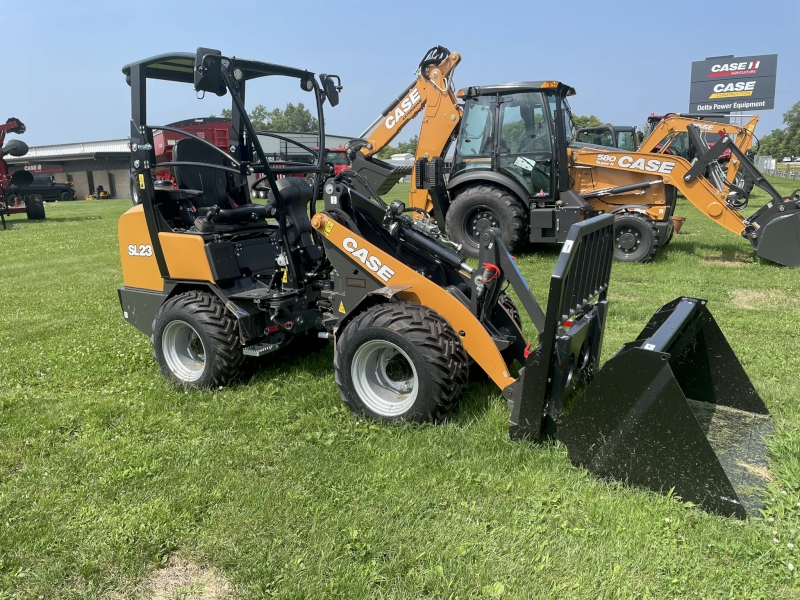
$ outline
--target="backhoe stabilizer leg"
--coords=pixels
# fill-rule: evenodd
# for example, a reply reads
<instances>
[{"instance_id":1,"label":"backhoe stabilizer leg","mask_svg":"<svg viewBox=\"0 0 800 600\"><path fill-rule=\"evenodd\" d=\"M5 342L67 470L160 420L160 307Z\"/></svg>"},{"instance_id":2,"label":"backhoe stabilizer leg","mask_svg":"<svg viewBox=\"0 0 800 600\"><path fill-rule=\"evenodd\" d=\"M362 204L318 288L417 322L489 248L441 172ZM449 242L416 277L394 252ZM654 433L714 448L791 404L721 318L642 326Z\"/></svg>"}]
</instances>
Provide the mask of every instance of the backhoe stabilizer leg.
<instances>
[{"instance_id":1,"label":"backhoe stabilizer leg","mask_svg":"<svg viewBox=\"0 0 800 600\"><path fill-rule=\"evenodd\" d=\"M626 344L619 353L607 362L586 389L581 400L558 423L556 437L566 445L571 462L601 477L615 479L663 493L669 491L712 512L742 518L758 508L759 491L768 481L766 466L766 439L772 429L767 409L703 301L695 298L679 298L658 310L636 341Z\"/></svg>"}]
</instances>

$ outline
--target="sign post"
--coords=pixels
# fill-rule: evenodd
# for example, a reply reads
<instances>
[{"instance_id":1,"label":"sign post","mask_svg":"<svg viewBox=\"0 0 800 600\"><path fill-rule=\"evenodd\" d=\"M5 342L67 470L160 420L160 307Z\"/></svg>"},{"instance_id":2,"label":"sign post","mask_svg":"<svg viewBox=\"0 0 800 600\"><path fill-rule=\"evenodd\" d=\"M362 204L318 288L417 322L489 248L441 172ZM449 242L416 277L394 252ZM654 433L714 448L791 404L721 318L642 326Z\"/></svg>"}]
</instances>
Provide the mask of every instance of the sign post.
<instances>
[{"instance_id":1,"label":"sign post","mask_svg":"<svg viewBox=\"0 0 800 600\"><path fill-rule=\"evenodd\" d=\"M689 113L726 113L750 110L765 110L774 108L777 65L777 54L768 55L741 57L728 56L714 57L692 63Z\"/></svg>"}]
</instances>

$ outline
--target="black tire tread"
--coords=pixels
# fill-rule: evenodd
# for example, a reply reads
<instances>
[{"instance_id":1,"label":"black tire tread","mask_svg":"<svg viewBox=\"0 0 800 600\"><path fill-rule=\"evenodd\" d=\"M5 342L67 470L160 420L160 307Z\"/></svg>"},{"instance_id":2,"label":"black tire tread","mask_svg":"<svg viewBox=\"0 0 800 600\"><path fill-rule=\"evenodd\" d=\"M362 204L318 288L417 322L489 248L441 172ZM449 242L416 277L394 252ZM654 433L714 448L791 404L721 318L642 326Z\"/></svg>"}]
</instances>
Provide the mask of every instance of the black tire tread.
<instances>
[{"instance_id":1,"label":"black tire tread","mask_svg":"<svg viewBox=\"0 0 800 600\"><path fill-rule=\"evenodd\" d=\"M394 302L381 304L369 308L348 324L337 341L334 362L336 383L343 391L344 385L340 373L343 349L348 347L354 334L358 331L372 327L390 329L401 334L414 344L424 356L431 367L430 372L434 386L440 392L435 395L435 407L423 420L432 421L444 415L455 406L463 394L468 382L468 356L459 337L447 321L432 309L415 303ZM342 391L342 400L352 411L359 412L360 408Z\"/></svg>"},{"instance_id":2,"label":"black tire tread","mask_svg":"<svg viewBox=\"0 0 800 600\"><path fill-rule=\"evenodd\" d=\"M520 250L527 238L528 222L527 212L522 204L514 195L504 188L486 184L471 186L459 193L455 199L454 204L459 203L480 203L477 197L487 195L494 197L504 208L507 213L511 218L511 228L509 238L503 240L510 252Z\"/></svg>"},{"instance_id":3,"label":"black tire tread","mask_svg":"<svg viewBox=\"0 0 800 600\"><path fill-rule=\"evenodd\" d=\"M41 197L29 197L31 199L25 201L27 220L42 220L46 219L44 203Z\"/></svg>"},{"instance_id":4,"label":"black tire tread","mask_svg":"<svg viewBox=\"0 0 800 600\"><path fill-rule=\"evenodd\" d=\"M191 290L168 299L161 308L159 312L175 309L185 312L193 316L203 327L206 333L215 343L218 366L217 371L208 385L213 386L225 385L238 379L246 372L245 357L240 347L236 321L226 310L221 301L212 293L199 290ZM165 367L161 369L164 375L171 378L172 374Z\"/></svg>"},{"instance_id":5,"label":"black tire tread","mask_svg":"<svg viewBox=\"0 0 800 600\"><path fill-rule=\"evenodd\" d=\"M648 216L642 213L633 211L627 211L617 215L617 219L623 216L638 219L647 227L651 230L654 242L648 254L642 259L635 262L644 263L651 262L656 256L661 245L658 231L653 222Z\"/></svg>"}]
</instances>

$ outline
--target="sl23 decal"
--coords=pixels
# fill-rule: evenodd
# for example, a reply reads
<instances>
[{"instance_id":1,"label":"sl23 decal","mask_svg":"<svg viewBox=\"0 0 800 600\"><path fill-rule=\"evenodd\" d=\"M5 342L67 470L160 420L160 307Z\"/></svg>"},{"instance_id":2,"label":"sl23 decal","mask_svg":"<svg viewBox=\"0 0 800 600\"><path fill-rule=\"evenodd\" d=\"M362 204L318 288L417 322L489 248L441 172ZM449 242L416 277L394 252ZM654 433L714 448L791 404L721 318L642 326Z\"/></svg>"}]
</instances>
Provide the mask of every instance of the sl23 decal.
<instances>
[{"instance_id":1,"label":"sl23 decal","mask_svg":"<svg viewBox=\"0 0 800 600\"><path fill-rule=\"evenodd\" d=\"M147 244L129 244L128 247L128 255L136 257L148 257L153 256L153 250L151 245Z\"/></svg>"}]
</instances>

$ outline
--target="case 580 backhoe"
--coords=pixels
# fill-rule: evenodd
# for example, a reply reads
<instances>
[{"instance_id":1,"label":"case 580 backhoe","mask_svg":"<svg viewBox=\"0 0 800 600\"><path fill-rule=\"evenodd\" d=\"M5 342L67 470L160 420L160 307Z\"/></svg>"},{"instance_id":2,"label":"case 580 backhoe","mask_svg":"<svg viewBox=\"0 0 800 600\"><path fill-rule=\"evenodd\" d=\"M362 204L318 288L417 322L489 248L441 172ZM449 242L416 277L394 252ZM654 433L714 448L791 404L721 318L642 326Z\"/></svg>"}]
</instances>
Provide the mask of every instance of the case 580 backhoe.
<instances>
[{"instance_id":1,"label":"case 580 backhoe","mask_svg":"<svg viewBox=\"0 0 800 600\"><path fill-rule=\"evenodd\" d=\"M672 217L678 191L711 220L748 239L759 256L786 266L800 266L800 194L785 198L766 181L726 134L710 150L701 135L689 136L698 156L693 164L681 157L582 144L573 140L574 128L567 99L576 90L558 81L534 81L462 88L455 94L451 73L462 57L438 46L428 53L419 68L417 80L386 110L360 139L351 142L353 169L369 179L378 193L393 186L400 173L371 157L399 133L400 128L424 109L409 206L430 211L467 256L478 257L481 233L487 227L498 227L507 246L514 252L526 242L563 242L572 224L599 214L615 214L614 259L635 262L647 262L672 238ZM730 152L741 171L772 198L768 205L747 219L737 211L742 199L729 194L734 186L727 180L718 161L723 152ZM421 190L423 180L431 180L452 141L455 149L449 180L439 205Z\"/></svg>"},{"instance_id":2,"label":"case 580 backhoe","mask_svg":"<svg viewBox=\"0 0 800 600\"><path fill-rule=\"evenodd\" d=\"M724 455L717 455L706 437L697 405L741 414L745 425L742 439L752 453L768 423L767 410L701 299L679 298L656 313L637 340L630 343L597 372L608 308L607 296L613 253L613 217L605 214L570 227L552 278L546 311L537 303L495 227L481 232L478 268L472 268L424 210L396 201L387 205L377 193L361 194L353 182L370 189L368 180L354 171L344 171L324 183L325 210L314 215L314 191L303 178L276 178L277 173L326 172L322 152L315 163L270 167L244 107L245 84L256 77L279 76L297 79L301 88L315 95L320 128L318 148L325 148L323 103L337 104L339 87L335 77L272 64L222 56L219 51L199 48L196 53L163 54L124 67L132 92L131 165L141 202L120 217L119 238L124 285L118 291L125 319L151 338L161 372L179 385L194 387L226 385L286 346L309 353L333 338L335 376L343 401L354 411L381 420L429 421L448 413L463 395L470 370L482 371L497 385L512 408L511 431L515 438L537 440L551 435L566 442L572 461L594 472L659 491L670 490L713 511L744 518L746 499L736 492L730 443ZM189 133L175 145L172 162L157 166L174 168L179 190L154 187L153 130L146 120L146 80L152 78L193 84L192 92L231 96L230 154ZM503 290L509 283L538 331L538 339L525 340L516 306ZM266 205L251 204L247 176L255 173L270 186ZM584 399L566 415L565 403L579 386L585 386ZM443 184L439 178L427 189L438 198Z\"/></svg>"}]
</instances>

